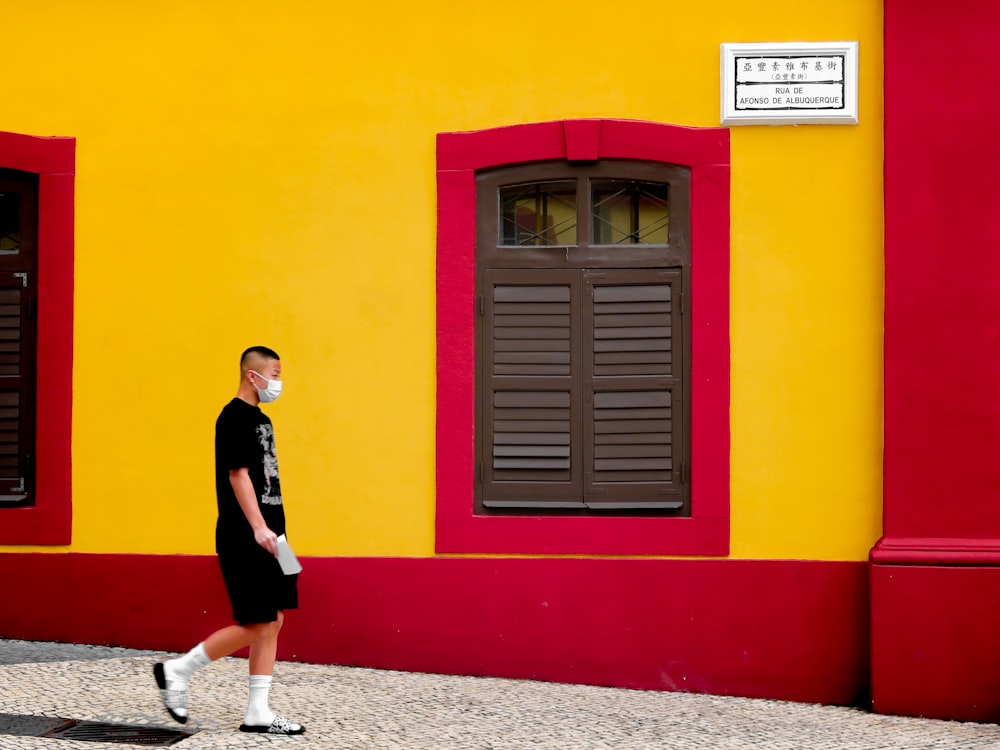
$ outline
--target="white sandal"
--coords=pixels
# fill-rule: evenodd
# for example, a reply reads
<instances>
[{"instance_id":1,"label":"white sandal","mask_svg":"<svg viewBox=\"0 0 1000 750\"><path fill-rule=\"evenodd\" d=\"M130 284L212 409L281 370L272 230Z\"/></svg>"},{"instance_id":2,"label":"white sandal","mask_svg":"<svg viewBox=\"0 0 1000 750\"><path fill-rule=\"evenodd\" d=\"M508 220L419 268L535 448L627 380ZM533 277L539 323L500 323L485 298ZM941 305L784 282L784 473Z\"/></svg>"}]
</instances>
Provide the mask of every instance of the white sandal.
<instances>
[{"instance_id":1,"label":"white sandal","mask_svg":"<svg viewBox=\"0 0 1000 750\"><path fill-rule=\"evenodd\" d=\"M188 693L186 689L179 690L167 689L167 685L164 663L157 663L154 667L154 675L164 706L172 718L179 723L184 724L188 721Z\"/></svg>"},{"instance_id":2,"label":"white sandal","mask_svg":"<svg viewBox=\"0 0 1000 750\"><path fill-rule=\"evenodd\" d=\"M280 715L276 715L270 725L251 725L243 724L239 727L239 731L246 732L263 733L285 735L297 735L305 733L305 728L301 724L295 723Z\"/></svg>"}]
</instances>

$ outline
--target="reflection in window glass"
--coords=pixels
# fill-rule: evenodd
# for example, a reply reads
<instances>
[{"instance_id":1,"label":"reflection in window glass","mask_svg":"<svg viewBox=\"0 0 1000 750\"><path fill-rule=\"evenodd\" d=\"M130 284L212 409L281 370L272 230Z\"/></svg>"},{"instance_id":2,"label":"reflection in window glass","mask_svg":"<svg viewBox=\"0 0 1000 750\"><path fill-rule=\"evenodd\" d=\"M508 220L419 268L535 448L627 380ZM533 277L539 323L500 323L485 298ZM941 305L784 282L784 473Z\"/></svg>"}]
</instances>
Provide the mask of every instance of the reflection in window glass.
<instances>
[{"instance_id":1,"label":"reflection in window glass","mask_svg":"<svg viewBox=\"0 0 1000 750\"><path fill-rule=\"evenodd\" d=\"M591 208L593 224L593 243L601 245L642 244L668 244L669 231L669 205L667 184L624 180L593 180L592 185Z\"/></svg>"},{"instance_id":2,"label":"reflection in window glass","mask_svg":"<svg viewBox=\"0 0 1000 750\"><path fill-rule=\"evenodd\" d=\"M573 245L577 243L576 183L572 180L515 185L500 188L501 219L500 244L506 246L552 246Z\"/></svg>"},{"instance_id":3,"label":"reflection in window glass","mask_svg":"<svg viewBox=\"0 0 1000 750\"><path fill-rule=\"evenodd\" d=\"M18 254L20 247L20 201L21 197L19 193L6 192L8 193L0 193L0 255L7 255Z\"/></svg>"}]
</instances>

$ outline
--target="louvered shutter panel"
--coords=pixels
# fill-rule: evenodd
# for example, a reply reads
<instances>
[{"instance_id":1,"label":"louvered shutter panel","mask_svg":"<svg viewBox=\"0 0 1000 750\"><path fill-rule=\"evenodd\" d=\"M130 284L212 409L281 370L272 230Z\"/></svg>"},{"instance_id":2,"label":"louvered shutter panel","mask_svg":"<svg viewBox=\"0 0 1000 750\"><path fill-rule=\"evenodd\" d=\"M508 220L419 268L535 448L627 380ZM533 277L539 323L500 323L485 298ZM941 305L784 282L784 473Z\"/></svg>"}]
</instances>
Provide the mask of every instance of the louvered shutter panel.
<instances>
[{"instance_id":1,"label":"louvered shutter panel","mask_svg":"<svg viewBox=\"0 0 1000 750\"><path fill-rule=\"evenodd\" d=\"M481 348L482 396L481 411L483 444L479 453L482 502L485 507L582 507L582 481L580 352L581 278L577 270L484 270L481 288Z\"/></svg>"},{"instance_id":2,"label":"louvered shutter panel","mask_svg":"<svg viewBox=\"0 0 1000 750\"><path fill-rule=\"evenodd\" d=\"M685 489L682 483L684 393L682 387L681 271L677 270L612 270L585 272L585 368L591 376L585 390L584 428L585 504L592 508L646 508L679 509L684 507Z\"/></svg>"},{"instance_id":3,"label":"louvered shutter panel","mask_svg":"<svg viewBox=\"0 0 1000 750\"><path fill-rule=\"evenodd\" d=\"M34 352L28 332L30 322L28 273L0 272L0 503L18 503L28 499L27 486L32 438L31 430L33 415L32 390L34 375Z\"/></svg>"}]
</instances>

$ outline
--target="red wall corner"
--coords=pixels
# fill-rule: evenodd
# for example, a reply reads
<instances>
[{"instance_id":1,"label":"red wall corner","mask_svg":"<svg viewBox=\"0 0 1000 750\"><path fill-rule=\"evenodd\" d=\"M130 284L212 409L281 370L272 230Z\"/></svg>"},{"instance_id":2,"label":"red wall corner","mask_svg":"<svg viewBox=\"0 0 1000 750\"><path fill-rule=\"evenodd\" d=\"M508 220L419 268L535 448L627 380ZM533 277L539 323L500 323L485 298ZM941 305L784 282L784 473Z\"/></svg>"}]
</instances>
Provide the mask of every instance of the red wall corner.
<instances>
[{"instance_id":1,"label":"red wall corner","mask_svg":"<svg viewBox=\"0 0 1000 750\"><path fill-rule=\"evenodd\" d=\"M872 612L871 633L872 673L872 709L879 713L976 722L994 722L1000 719L1000 649L997 645L997 634L1000 630L1000 568L872 565L871 578Z\"/></svg>"}]
</instances>

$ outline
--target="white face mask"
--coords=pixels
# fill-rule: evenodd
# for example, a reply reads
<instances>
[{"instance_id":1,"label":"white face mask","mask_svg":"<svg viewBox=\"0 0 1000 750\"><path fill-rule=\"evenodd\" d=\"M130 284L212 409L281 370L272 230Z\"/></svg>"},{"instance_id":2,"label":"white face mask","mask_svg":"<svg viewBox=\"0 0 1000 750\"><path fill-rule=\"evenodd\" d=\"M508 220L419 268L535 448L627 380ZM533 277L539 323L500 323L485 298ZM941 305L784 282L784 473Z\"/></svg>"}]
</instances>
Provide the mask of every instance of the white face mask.
<instances>
[{"instance_id":1,"label":"white face mask","mask_svg":"<svg viewBox=\"0 0 1000 750\"><path fill-rule=\"evenodd\" d=\"M269 403L275 401L280 395L282 391L282 381L278 380L270 380L264 377L255 371L250 371L267 384L264 389L256 388L259 398L262 403Z\"/></svg>"}]
</instances>

